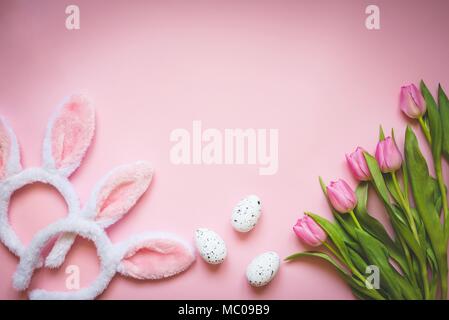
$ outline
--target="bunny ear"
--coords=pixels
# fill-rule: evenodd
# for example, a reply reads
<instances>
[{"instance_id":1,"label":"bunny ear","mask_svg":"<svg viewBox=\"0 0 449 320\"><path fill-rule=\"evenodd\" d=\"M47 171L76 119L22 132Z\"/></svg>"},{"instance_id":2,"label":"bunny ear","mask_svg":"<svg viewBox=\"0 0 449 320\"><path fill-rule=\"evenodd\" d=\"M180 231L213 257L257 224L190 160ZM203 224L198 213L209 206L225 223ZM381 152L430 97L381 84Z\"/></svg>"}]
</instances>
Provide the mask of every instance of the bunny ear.
<instances>
[{"instance_id":1,"label":"bunny ear","mask_svg":"<svg viewBox=\"0 0 449 320\"><path fill-rule=\"evenodd\" d=\"M117 221L131 209L142 195L147 189L152 179L153 173L152 167L147 162L137 162L130 165L125 165L117 168L111 172L98 184L91 197L87 205L85 212L93 218L103 226L107 227Z\"/></svg>"},{"instance_id":2,"label":"bunny ear","mask_svg":"<svg viewBox=\"0 0 449 320\"><path fill-rule=\"evenodd\" d=\"M93 108L90 106L86 98L80 95L73 95L60 107L55 115L51 120L48 126L44 142L43 157L45 167L57 170L65 176L70 176L79 166L92 140L95 128L95 116Z\"/></svg>"},{"instance_id":3,"label":"bunny ear","mask_svg":"<svg viewBox=\"0 0 449 320\"><path fill-rule=\"evenodd\" d=\"M125 276L143 280L152 280L166 278L177 274L187 269L195 261L195 256L193 248L183 240L172 234L164 233L150 233L138 236L128 240L124 245L124 253L123 258L118 267L118 272Z\"/></svg>"},{"instance_id":4,"label":"bunny ear","mask_svg":"<svg viewBox=\"0 0 449 320\"><path fill-rule=\"evenodd\" d=\"M20 171L21 170L20 157L20 152L17 140L12 130L8 125L4 119L0 117L0 181Z\"/></svg>"}]
</instances>

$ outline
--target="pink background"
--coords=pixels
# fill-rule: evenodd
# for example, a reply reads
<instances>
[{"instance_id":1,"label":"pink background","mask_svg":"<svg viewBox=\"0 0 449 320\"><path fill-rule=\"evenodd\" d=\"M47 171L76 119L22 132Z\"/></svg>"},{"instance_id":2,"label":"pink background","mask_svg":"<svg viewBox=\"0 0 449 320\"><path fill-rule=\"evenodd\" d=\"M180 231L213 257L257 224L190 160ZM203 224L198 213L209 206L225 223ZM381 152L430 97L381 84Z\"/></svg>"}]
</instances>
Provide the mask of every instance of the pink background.
<instances>
[{"instance_id":1,"label":"pink background","mask_svg":"<svg viewBox=\"0 0 449 320\"><path fill-rule=\"evenodd\" d=\"M352 293L329 266L313 260L282 264L279 274L268 287L253 290L244 280L245 267L255 255L273 249L283 256L307 249L294 236L290 228L305 209L331 217L316 180L319 174L327 180L343 177L354 183L344 162L344 154L360 145L373 152L380 122L387 128L395 127L401 140L406 121L397 108L398 90L402 84L425 79L434 91L438 82L449 89L449 44L447 40L449 3L445 1L176 1L0 1L0 7L0 113L9 119L20 141L25 167L40 165L41 145L46 124L55 106L68 94L81 91L89 95L97 111L97 131L93 146L72 180L82 200L86 200L95 182L116 165L143 159L153 162L156 174L150 190L126 218L108 231L116 243L135 233L148 230L172 231L192 241L195 228L203 226L216 230L227 241L229 256L223 265L211 267L199 259L188 272L166 281L140 282L117 276L101 298L106 299L130 298L145 299L189 298L260 299L352 299ZM169 161L169 133L176 128L191 128L192 120L202 120L204 128L279 128L279 172L272 176L258 176L257 166L174 166ZM28 186L14 195L10 212L12 223L21 238L28 242L36 231L66 214L65 203L52 188L42 185ZM78 239L63 268L56 271L40 270L32 282L32 288L65 289L65 266L80 265L82 286L89 284L99 271L93 244ZM257 227L247 235L237 234L230 225L231 210L241 197L252 193L259 195L263 202L263 215ZM11 278L18 260L0 244L0 299L26 298L12 289ZM65 30L65 6L76 3L81 8L81 31ZM368 31L364 25L367 4L378 4L381 10L381 31Z\"/></svg>"}]
</instances>

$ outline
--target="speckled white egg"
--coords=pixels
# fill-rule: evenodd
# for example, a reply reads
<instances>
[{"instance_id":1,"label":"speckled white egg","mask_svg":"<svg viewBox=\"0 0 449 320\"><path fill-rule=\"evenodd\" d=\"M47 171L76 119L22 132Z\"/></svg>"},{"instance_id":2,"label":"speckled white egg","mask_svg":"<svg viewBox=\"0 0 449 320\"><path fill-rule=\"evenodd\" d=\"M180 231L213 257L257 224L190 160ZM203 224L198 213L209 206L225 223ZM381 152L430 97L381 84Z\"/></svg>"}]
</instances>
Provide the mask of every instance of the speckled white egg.
<instances>
[{"instance_id":1,"label":"speckled white egg","mask_svg":"<svg viewBox=\"0 0 449 320\"><path fill-rule=\"evenodd\" d=\"M250 195L239 202L233 210L231 221L232 225L234 229L240 232L247 232L255 227L260 217L261 213L261 202L259 198L255 195Z\"/></svg>"},{"instance_id":2,"label":"speckled white egg","mask_svg":"<svg viewBox=\"0 0 449 320\"><path fill-rule=\"evenodd\" d=\"M270 281L274 278L278 271L280 266L280 260L279 255L275 252L269 251L271 252L266 252L254 258L248 266L246 272L246 276L248 281L252 286L259 287L267 285Z\"/></svg>"},{"instance_id":3,"label":"speckled white egg","mask_svg":"<svg viewBox=\"0 0 449 320\"><path fill-rule=\"evenodd\" d=\"M195 233L195 241L197 249L204 261L210 264L218 264L222 263L225 259L227 255L227 250L226 245L223 239L215 232L211 230L204 228L198 228Z\"/></svg>"}]
</instances>

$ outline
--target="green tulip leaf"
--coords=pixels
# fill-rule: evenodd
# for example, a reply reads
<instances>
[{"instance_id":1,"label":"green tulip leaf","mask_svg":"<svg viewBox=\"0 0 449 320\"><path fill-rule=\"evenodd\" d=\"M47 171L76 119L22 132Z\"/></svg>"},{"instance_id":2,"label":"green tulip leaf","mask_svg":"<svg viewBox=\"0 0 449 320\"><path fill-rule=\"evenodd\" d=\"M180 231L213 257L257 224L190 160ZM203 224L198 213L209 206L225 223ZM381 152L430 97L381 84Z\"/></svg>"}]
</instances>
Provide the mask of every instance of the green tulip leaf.
<instances>
[{"instance_id":1,"label":"green tulip leaf","mask_svg":"<svg viewBox=\"0 0 449 320\"><path fill-rule=\"evenodd\" d=\"M415 238L409 226L398 220L396 215L393 215L391 221L397 233L399 233L401 237L405 240L408 246L413 252L421 264L426 264L426 248L421 246ZM396 210L400 210L398 207L392 207Z\"/></svg>"},{"instance_id":2,"label":"green tulip leaf","mask_svg":"<svg viewBox=\"0 0 449 320\"><path fill-rule=\"evenodd\" d=\"M439 272L447 272L446 250L447 246L443 228L440 222L439 214L434 200L435 181L429 174L427 163L420 150L417 139L413 131L408 127L406 132L405 147L406 162L407 162L411 187L417 211L421 218L428 236L437 261Z\"/></svg>"},{"instance_id":3,"label":"green tulip leaf","mask_svg":"<svg viewBox=\"0 0 449 320\"><path fill-rule=\"evenodd\" d=\"M365 159L366 161L372 177L372 181L376 191L381 199L388 208L390 205L390 201L389 196L388 189L384 180L382 172L381 172L377 162L375 158L369 154L368 153L364 153Z\"/></svg>"},{"instance_id":4,"label":"green tulip leaf","mask_svg":"<svg viewBox=\"0 0 449 320\"><path fill-rule=\"evenodd\" d=\"M386 286L385 290L390 294L393 299L416 299L420 298L420 294L416 292L416 289L407 282L403 276L396 271L389 261L389 256L386 247L379 241L362 230L357 230L357 235L360 243L370 264L378 267L380 271L381 283Z\"/></svg>"},{"instance_id":5,"label":"green tulip leaf","mask_svg":"<svg viewBox=\"0 0 449 320\"><path fill-rule=\"evenodd\" d=\"M433 183L434 181L433 194L433 200L435 204L435 210L438 214L440 216L442 212L442 207L443 203L442 202L442 198L438 183L438 180L432 177ZM444 187L447 193L447 188L445 184Z\"/></svg>"},{"instance_id":6,"label":"green tulip leaf","mask_svg":"<svg viewBox=\"0 0 449 320\"><path fill-rule=\"evenodd\" d=\"M325 231L336 247L340 253L344 260L343 262L348 264L352 267L352 262L350 258L347 246L345 243L344 238L345 238L344 233L337 225L333 224L329 221L322 217L309 212L305 213L310 217Z\"/></svg>"},{"instance_id":7,"label":"green tulip leaf","mask_svg":"<svg viewBox=\"0 0 449 320\"><path fill-rule=\"evenodd\" d=\"M410 127L407 126L405 144L405 152L408 168L411 187L416 207L416 209L422 220L433 245L438 247L439 245L443 243L443 231L439 219L439 215L435 203L435 179L429 175L427 163L420 150L417 139L413 131Z\"/></svg>"},{"instance_id":8,"label":"green tulip leaf","mask_svg":"<svg viewBox=\"0 0 449 320\"><path fill-rule=\"evenodd\" d=\"M363 228L365 230L373 236L385 244L389 250L393 251L397 251L397 247L393 240L390 237L382 224L375 218L371 216L368 212L367 208L368 192L368 188L369 184L366 182L361 182L356 189L356 194L358 201L355 211L356 216Z\"/></svg>"},{"instance_id":9,"label":"green tulip leaf","mask_svg":"<svg viewBox=\"0 0 449 320\"><path fill-rule=\"evenodd\" d=\"M384 178L387 188L395 202L399 204L401 203L400 196L397 191L394 185L393 179L391 175L392 174L384 174Z\"/></svg>"},{"instance_id":10,"label":"green tulip leaf","mask_svg":"<svg viewBox=\"0 0 449 320\"><path fill-rule=\"evenodd\" d=\"M350 273L342 268L342 266L326 253L317 251L309 251L305 252L302 252L296 253L285 258L285 261L291 261L296 260L300 258L307 257L317 257L326 261L332 264L340 274L346 276L350 276Z\"/></svg>"},{"instance_id":11,"label":"green tulip leaf","mask_svg":"<svg viewBox=\"0 0 449 320\"><path fill-rule=\"evenodd\" d=\"M404 190L404 194L407 202L409 202L409 180L407 166L407 164L404 160L402 167L402 171Z\"/></svg>"},{"instance_id":12,"label":"green tulip leaf","mask_svg":"<svg viewBox=\"0 0 449 320\"><path fill-rule=\"evenodd\" d=\"M397 214L392 208L392 204L390 203L389 192L382 173L375 158L367 153L365 153L365 158L372 177L372 182L375 189L382 202L383 202L389 216ZM405 221L403 216L398 217L401 221Z\"/></svg>"},{"instance_id":13,"label":"green tulip leaf","mask_svg":"<svg viewBox=\"0 0 449 320\"><path fill-rule=\"evenodd\" d=\"M361 274L365 273L366 269L366 268L368 265L364 258L361 256L365 254L364 253L362 250L362 254L361 254L355 250L350 247L348 249L350 257L354 264L354 266Z\"/></svg>"},{"instance_id":14,"label":"green tulip leaf","mask_svg":"<svg viewBox=\"0 0 449 320\"><path fill-rule=\"evenodd\" d=\"M313 257L321 259L331 264L337 271L341 277L351 288L355 296L360 298L374 300L384 300L384 297L379 294L376 290L371 290L367 288L364 283L359 280L354 278L345 270L330 256L327 253L314 251L310 251L308 252L302 252L294 254L286 258L285 260L290 261L306 257Z\"/></svg>"},{"instance_id":15,"label":"green tulip leaf","mask_svg":"<svg viewBox=\"0 0 449 320\"><path fill-rule=\"evenodd\" d=\"M376 289L368 289L365 284L353 278L352 277L353 281L347 283L351 286L351 288L353 293L355 297L359 299L370 300L385 300L385 297Z\"/></svg>"},{"instance_id":16,"label":"green tulip leaf","mask_svg":"<svg viewBox=\"0 0 449 320\"><path fill-rule=\"evenodd\" d=\"M358 244L354 240L356 240L354 230L356 226L354 222L348 214L342 214L336 211L333 207L327 195L326 185L321 177L319 177L320 186L327 201L330 209L333 215L336 220L338 225L344 232L341 232L344 242L356 250L360 251Z\"/></svg>"},{"instance_id":17,"label":"green tulip leaf","mask_svg":"<svg viewBox=\"0 0 449 320\"><path fill-rule=\"evenodd\" d=\"M381 141L385 140L385 134L383 129L382 126L379 126L379 141Z\"/></svg>"},{"instance_id":18,"label":"green tulip leaf","mask_svg":"<svg viewBox=\"0 0 449 320\"><path fill-rule=\"evenodd\" d=\"M440 116L439 110L434 98L423 81L422 80L420 86L427 108L427 113L432 141L431 145L432 153L434 161L440 161L441 152L442 146L443 135L442 126L442 122Z\"/></svg>"},{"instance_id":19,"label":"green tulip leaf","mask_svg":"<svg viewBox=\"0 0 449 320\"><path fill-rule=\"evenodd\" d=\"M441 85L439 85L438 92L438 101L440 112L442 128L443 135L442 146L442 151L447 160L449 160L449 102L448 98Z\"/></svg>"}]
</instances>

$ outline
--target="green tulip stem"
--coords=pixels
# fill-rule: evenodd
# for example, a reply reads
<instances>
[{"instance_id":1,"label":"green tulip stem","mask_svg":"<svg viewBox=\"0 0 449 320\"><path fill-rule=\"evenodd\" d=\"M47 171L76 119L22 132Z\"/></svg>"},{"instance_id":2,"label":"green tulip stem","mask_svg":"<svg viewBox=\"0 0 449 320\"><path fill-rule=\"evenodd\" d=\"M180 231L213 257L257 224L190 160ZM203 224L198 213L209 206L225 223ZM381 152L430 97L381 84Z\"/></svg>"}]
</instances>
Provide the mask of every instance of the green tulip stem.
<instances>
[{"instance_id":1,"label":"green tulip stem","mask_svg":"<svg viewBox=\"0 0 449 320\"><path fill-rule=\"evenodd\" d=\"M441 159L436 159L438 160L434 161L435 171L439 188L440 190L443 209L444 215L445 233L447 238L449 236L448 231L449 233L449 220L448 222L449 216L448 201L446 191L446 189L443 178L442 166Z\"/></svg>"},{"instance_id":2,"label":"green tulip stem","mask_svg":"<svg viewBox=\"0 0 449 320\"><path fill-rule=\"evenodd\" d=\"M321 243L335 256L339 259L344 262L345 261L341 255L327 242L325 241Z\"/></svg>"},{"instance_id":3,"label":"green tulip stem","mask_svg":"<svg viewBox=\"0 0 449 320\"><path fill-rule=\"evenodd\" d=\"M438 273L440 274L441 288L441 295L442 299L446 300L447 298L447 247L447 243L449 236L449 212L447 198L446 189L443 178L441 158L437 158L439 159L434 159L434 164L438 185L440 190L443 209L444 215L444 223L443 228L446 241L444 245L444 249L441 254L440 261L441 259L440 267L442 270Z\"/></svg>"},{"instance_id":4,"label":"green tulip stem","mask_svg":"<svg viewBox=\"0 0 449 320\"><path fill-rule=\"evenodd\" d=\"M325 241L321 243L335 256L347 267L361 280L362 280L364 283L365 279L355 268L352 264L353 263L349 261L349 264L331 245L327 242Z\"/></svg>"},{"instance_id":5,"label":"green tulip stem","mask_svg":"<svg viewBox=\"0 0 449 320\"><path fill-rule=\"evenodd\" d=\"M355 215L353 210L352 209L349 213L352 219L356 225L360 230L364 230L363 229L357 219Z\"/></svg>"},{"instance_id":6,"label":"green tulip stem","mask_svg":"<svg viewBox=\"0 0 449 320\"><path fill-rule=\"evenodd\" d=\"M427 300L431 299L431 296L430 292L428 275L427 266L426 264L420 264L421 266L421 275L423 280L424 290L424 298Z\"/></svg>"},{"instance_id":7,"label":"green tulip stem","mask_svg":"<svg viewBox=\"0 0 449 320\"><path fill-rule=\"evenodd\" d=\"M431 144L431 136L430 131L423 119L422 116L418 118L418 120L420 124L424 134L429 144Z\"/></svg>"},{"instance_id":8,"label":"green tulip stem","mask_svg":"<svg viewBox=\"0 0 449 320\"><path fill-rule=\"evenodd\" d=\"M447 300L448 294L448 281L447 270L440 272L441 288L441 299L443 300Z\"/></svg>"},{"instance_id":9,"label":"green tulip stem","mask_svg":"<svg viewBox=\"0 0 449 320\"><path fill-rule=\"evenodd\" d=\"M445 230L446 236L449 240L449 210L447 202L446 188L445 188L442 176L441 159L435 161L435 169L438 183L440 191L442 196L442 200L444 216ZM430 131L427 125L421 116L418 119L424 134L430 146L432 142Z\"/></svg>"},{"instance_id":10,"label":"green tulip stem","mask_svg":"<svg viewBox=\"0 0 449 320\"><path fill-rule=\"evenodd\" d=\"M420 242L416 227L416 225L413 217L411 213L411 210L409 204L405 199L402 191L400 187L399 183L397 179L396 172L391 172L391 175L393 182L394 187L398 195L399 199L401 203L400 204L406 213L408 222L409 222L412 232L414 236L418 243Z\"/></svg>"},{"instance_id":11,"label":"green tulip stem","mask_svg":"<svg viewBox=\"0 0 449 320\"><path fill-rule=\"evenodd\" d=\"M413 234L418 244L420 241L417 231L415 222L413 217L411 213L410 205L405 199L403 193L401 189L395 172L391 172L393 182L395 189L398 194L401 205L405 211ZM423 280L424 288L424 294L426 299L430 298L430 293L428 281L428 276L427 267L424 263L424 265L420 265L421 269L421 275Z\"/></svg>"},{"instance_id":12,"label":"green tulip stem","mask_svg":"<svg viewBox=\"0 0 449 320\"><path fill-rule=\"evenodd\" d=\"M407 273L412 282L416 285L417 285L417 281L416 276L414 272L411 256L409 250L407 246L402 238L398 238L399 243L400 243L405 255L406 260L408 269L406 273Z\"/></svg>"},{"instance_id":13,"label":"green tulip stem","mask_svg":"<svg viewBox=\"0 0 449 320\"><path fill-rule=\"evenodd\" d=\"M355 273L358 271L356 270L354 271L355 267L353 266L352 261L348 261L332 247L333 246L326 241L322 242L322 243L336 258L340 260L340 261L344 266L348 268L354 273Z\"/></svg>"},{"instance_id":14,"label":"green tulip stem","mask_svg":"<svg viewBox=\"0 0 449 320\"><path fill-rule=\"evenodd\" d=\"M366 283L366 279L354 266L351 261L347 262L345 260L328 242L324 241L321 243L338 259L343 263L345 267L349 268L354 275L361 280L363 285L367 284ZM372 295L378 300L384 300L385 298L375 290L374 289Z\"/></svg>"}]
</instances>

